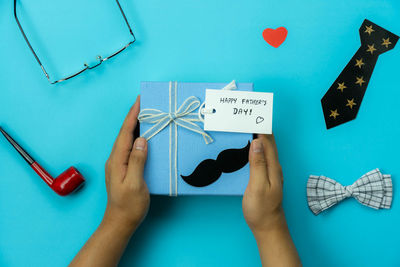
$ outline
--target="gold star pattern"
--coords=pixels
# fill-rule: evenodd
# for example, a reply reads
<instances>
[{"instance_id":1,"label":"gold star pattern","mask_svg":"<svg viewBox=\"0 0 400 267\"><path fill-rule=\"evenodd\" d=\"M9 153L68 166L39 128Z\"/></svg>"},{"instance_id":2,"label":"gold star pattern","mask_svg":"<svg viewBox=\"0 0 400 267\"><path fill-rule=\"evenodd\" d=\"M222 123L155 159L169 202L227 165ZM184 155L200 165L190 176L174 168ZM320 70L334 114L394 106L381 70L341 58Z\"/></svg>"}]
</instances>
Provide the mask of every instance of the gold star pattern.
<instances>
[{"instance_id":1,"label":"gold star pattern","mask_svg":"<svg viewBox=\"0 0 400 267\"><path fill-rule=\"evenodd\" d=\"M366 51L371 53L371 56L375 50L377 50L374 46L374 44L370 45L366 45L368 46L368 49Z\"/></svg>"},{"instance_id":2,"label":"gold star pattern","mask_svg":"<svg viewBox=\"0 0 400 267\"><path fill-rule=\"evenodd\" d=\"M329 117L334 117L332 118L336 119L336 117L340 115L337 111L337 109L335 110L330 110L331 113Z\"/></svg>"},{"instance_id":3,"label":"gold star pattern","mask_svg":"<svg viewBox=\"0 0 400 267\"><path fill-rule=\"evenodd\" d=\"M355 83L360 85L360 88L364 82L365 83L364 79L363 81L363 76L359 77L356 77L357 81Z\"/></svg>"},{"instance_id":4,"label":"gold star pattern","mask_svg":"<svg viewBox=\"0 0 400 267\"><path fill-rule=\"evenodd\" d=\"M345 105L350 107L351 110L355 104L356 105L355 101L354 103L354 98L353 98L350 100L347 99L347 104Z\"/></svg>"},{"instance_id":5,"label":"gold star pattern","mask_svg":"<svg viewBox=\"0 0 400 267\"><path fill-rule=\"evenodd\" d=\"M383 37L383 41L382 46L384 45L387 49L389 45L392 44L389 40L389 38L385 39Z\"/></svg>"},{"instance_id":6,"label":"gold star pattern","mask_svg":"<svg viewBox=\"0 0 400 267\"><path fill-rule=\"evenodd\" d=\"M344 84L344 82L340 83L338 83L338 88L337 89L341 91L342 93L344 89L347 88Z\"/></svg>"},{"instance_id":7,"label":"gold star pattern","mask_svg":"<svg viewBox=\"0 0 400 267\"><path fill-rule=\"evenodd\" d=\"M364 64L365 66L365 63L364 63L362 58L361 57L358 61L356 58L356 62L355 66L357 66L361 69Z\"/></svg>"},{"instance_id":8,"label":"gold star pattern","mask_svg":"<svg viewBox=\"0 0 400 267\"><path fill-rule=\"evenodd\" d=\"M373 27L372 29L372 24L371 26L367 27L369 26L365 26L366 28L366 30L364 32L369 34L370 36L373 31L374 33Z\"/></svg>"}]
</instances>

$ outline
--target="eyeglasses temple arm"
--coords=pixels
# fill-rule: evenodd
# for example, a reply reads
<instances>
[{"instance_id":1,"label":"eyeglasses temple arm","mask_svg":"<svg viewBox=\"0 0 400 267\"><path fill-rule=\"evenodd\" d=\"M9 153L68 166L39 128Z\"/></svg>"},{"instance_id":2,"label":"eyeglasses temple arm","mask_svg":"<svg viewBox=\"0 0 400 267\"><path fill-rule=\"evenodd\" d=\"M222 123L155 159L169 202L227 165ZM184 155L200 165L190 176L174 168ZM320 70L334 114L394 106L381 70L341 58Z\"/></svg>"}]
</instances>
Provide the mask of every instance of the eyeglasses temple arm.
<instances>
[{"instance_id":1,"label":"eyeglasses temple arm","mask_svg":"<svg viewBox=\"0 0 400 267\"><path fill-rule=\"evenodd\" d=\"M136 40L135 35L134 35L129 23L123 10L118 0L116 0L118 6L125 21L129 29L131 35L133 36L134 40Z\"/></svg>"},{"instance_id":2,"label":"eyeglasses temple arm","mask_svg":"<svg viewBox=\"0 0 400 267\"><path fill-rule=\"evenodd\" d=\"M51 82L49 76L41 62L34 50L29 41L27 38L26 34L25 34L23 29L19 21L16 10L16 1L18 0L14 0L14 16L18 26L25 40L28 45L34 56L41 68L44 73L49 81Z\"/></svg>"}]
</instances>

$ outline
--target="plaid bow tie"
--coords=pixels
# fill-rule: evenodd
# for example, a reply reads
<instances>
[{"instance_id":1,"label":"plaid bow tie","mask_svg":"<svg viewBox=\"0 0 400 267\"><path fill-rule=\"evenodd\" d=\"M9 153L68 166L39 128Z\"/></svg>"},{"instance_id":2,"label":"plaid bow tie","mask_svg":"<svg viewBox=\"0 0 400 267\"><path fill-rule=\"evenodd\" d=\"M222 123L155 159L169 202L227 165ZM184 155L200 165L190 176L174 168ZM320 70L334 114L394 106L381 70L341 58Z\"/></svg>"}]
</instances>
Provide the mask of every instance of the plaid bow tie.
<instances>
[{"instance_id":1,"label":"plaid bow tie","mask_svg":"<svg viewBox=\"0 0 400 267\"><path fill-rule=\"evenodd\" d=\"M392 201L392 184L391 175L382 174L378 168L367 173L350 186L343 186L334 180L324 176L310 176L307 185L307 193L308 205L315 216L346 198L353 197L363 205L376 209L389 209Z\"/></svg>"}]
</instances>

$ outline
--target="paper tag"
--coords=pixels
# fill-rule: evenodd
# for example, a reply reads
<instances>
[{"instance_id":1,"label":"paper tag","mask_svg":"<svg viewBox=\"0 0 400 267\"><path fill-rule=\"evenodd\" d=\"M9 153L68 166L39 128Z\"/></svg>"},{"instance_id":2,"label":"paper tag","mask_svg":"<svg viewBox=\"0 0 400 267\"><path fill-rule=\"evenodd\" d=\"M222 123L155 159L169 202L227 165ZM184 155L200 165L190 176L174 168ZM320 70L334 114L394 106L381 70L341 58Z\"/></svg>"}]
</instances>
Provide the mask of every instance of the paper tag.
<instances>
[{"instance_id":1,"label":"paper tag","mask_svg":"<svg viewBox=\"0 0 400 267\"><path fill-rule=\"evenodd\" d=\"M234 132L247 133L272 134L273 93L269 93L246 91L238 91L222 90L206 89L204 116L204 131L215 131Z\"/></svg>"}]
</instances>

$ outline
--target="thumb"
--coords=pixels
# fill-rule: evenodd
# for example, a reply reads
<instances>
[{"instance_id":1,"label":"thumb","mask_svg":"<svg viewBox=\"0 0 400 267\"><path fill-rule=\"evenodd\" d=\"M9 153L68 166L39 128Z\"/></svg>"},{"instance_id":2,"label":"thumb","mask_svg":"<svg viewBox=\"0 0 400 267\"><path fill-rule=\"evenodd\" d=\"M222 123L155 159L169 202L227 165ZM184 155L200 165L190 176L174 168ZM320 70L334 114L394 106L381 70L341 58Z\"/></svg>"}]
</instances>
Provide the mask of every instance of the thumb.
<instances>
[{"instance_id":1,"label":"thumb","mask_svg":"<svg viewBox=\"0 0 400 267\"><path fill-rule=\"evenodd\" d=\"M129 160L126 178L128 180L132 180L132 182L139 181L144 178L143 177L144 167L146 162L147 156L147 143L146 139L142 137L138 137L135 141L133 145Z\"/></svg>"},{"instance_id":2,"label":"thumb","mask_svg":"<svg viewBox=\"0 0 400 267\"><path fill-rule=\"evenodd\" d=\"M258 139L254 139L251 144L249 153L250 173L249 186L253 187L252 188L261 190L270 185L269 180L267 168L267 162L265 157L264 148L262 140Z\"/></svg>"}]
</instances>

